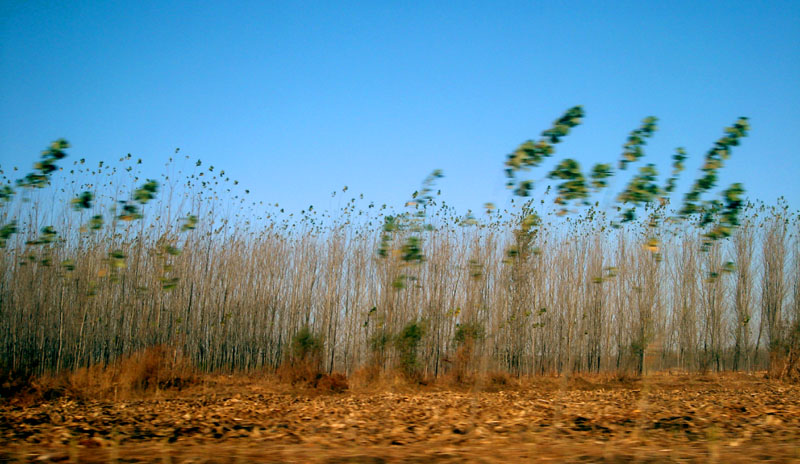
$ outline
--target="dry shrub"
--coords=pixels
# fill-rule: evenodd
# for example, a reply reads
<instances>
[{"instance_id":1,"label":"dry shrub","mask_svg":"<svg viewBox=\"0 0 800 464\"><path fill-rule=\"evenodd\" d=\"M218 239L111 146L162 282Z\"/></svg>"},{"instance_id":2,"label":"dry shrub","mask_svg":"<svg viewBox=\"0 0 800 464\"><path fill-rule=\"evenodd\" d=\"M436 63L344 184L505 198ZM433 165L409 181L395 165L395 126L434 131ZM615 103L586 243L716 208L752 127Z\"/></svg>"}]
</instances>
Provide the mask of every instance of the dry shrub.
<instances>
[{"instance_id":1,"label":"dry shrub","mask_svg":"<svg viewBox=\"0 0 800 464\"><path fill-rule=\"evenodd\" d=\"M8 369L0 369L0 400L17 397L28 392L32 387L33 378L31 374L27 372Z\"/></svg>"},{"instance_id":2,"label":"dry shrub","mask_svg":"<svg viewBox=\"0 0 800 464\"><path fill-rule=\"evenodd\" d=\"M474 385L480 380L475 372L475 352L476 344L484 338L485 334L483 326L477 322L466 322L468 323L458 324L453 338L453 342L457 348L452 359L445 357L443 361L451 366L446 375L446 382L452 385L458 386L463 385Z\"/></svg>"},{"instance_id":3,"label":"dry shrub","mask_svg":"<svg viewBox=\"0 0 800 464\"><path fill-rule=\"evenodd\" d=\"M600 388L594 383L590 380L580 375L571 375L568 380L568 385L570 389L574 390L591 391Z\"/></svg>"},{"instance_id":4,"label":"dry shrub","mask_svg":"<svg viewBox=\"0 0 800 464\"><path fill-rule=\"evenodd\" d=\"M337 373L331 374L322 374L316 381L314 388L319 392L323 392L340 393L346 391L349 387L347 379L343 374Z\"/></svg>"},{"instance_id":5,"label":"dry shrub","mask_svg":"<svg viewBox=\"0 0 800 464\"><path fill-rule=\"evenodd\" d=\"M323 375L321 367L322 363L322 352L323 344L322 337L314 333L307 326L299 329L292 338L290 349L284 361L277 370L278 377L283 381L289 383L293 386L303 386L315 388L317 382Z\"/></svg>"},{"instance_id":6,"label":"dry shrub","mask_svg":"<svg viewBox=\"0 0 800 464\"><path fill-rule=\"evenodd\" d=\"M641 375L632 372L627 370L619 370L611 374L611 382L621 385L631 385L636 383L641 380Z\"/></svg>"},{"instance_id":7,"label":"dry shrub","mask_svg":"<svg viewBox=\"0 0 800 464\"><path fill-rule=\"evenodd\" d=\"M491 392L506 390L517 388L519 384L517 380L513 378L510 374L504 371L493 371L485 374L483 382L482 382L485 390Z\"/></svg>"},{"instance_id":8,"label":"dry shrub","mask_svg":"<svg viewBox=\"0 0 800 464\"><path fill-rule=\"evenodd\" d=\"M197 377L191 365L174 349L163 346L154 346L123 358L108 366L98 365L76 369L55 374L47 374L28 380L27 385L17 384L9 384L9 389L16 387L15 399L24 402L47 401L62 397L82 399L128 396L170 389L180 389L195 383Z\"/></svg>"},{"instance_id":9,"label":"dry shrub","mask_svg":"<svg viewBox=\"0 0 800 464\"><path fill-rule=\"evenodd\" d=\"M472 368L473 349L474 345L471 340L461 345L457 350L452 363L452 367L447 375L449 382L456 385L473 385L477 379Z\"/></svg>"},{"instance_id":10,"label":"dry shrub","mask_svg":"<svg viewBox=\"0 0 800 464\"><path fill-rule=\"evenodd\" d=\"M322 393L328 392L333 393L338 393L343 392L349 389L348 379L343 374L337 373L328 374L320 372L315 365L307 363L298 363L293 365L288 363L280 366L277 372L278 378L282 381L290 384L295 387L313 390Z\"/></svg>"},{"instance_id":11,"label":"dry shrub","mask_svg":"<svg viewBox=\"0 0 800 464\"><path fill-rule=\"evenodd\" d=\"M381 367L373 362L367 365L357 369L349 378L351 385L357 388L364 388L372 386L380 382L383 376Z\"/></svg>"},{"instance_id":12,"label":"dry shrub","mask_svg":"<svg viewBox=\"0 0 800 464\"><path fill-rule=\"evenodd\" d=\"M281 364L277 371L278 378L282 381L290 384L294 386L303 385L311 387L322 374L317 363L312 361L304 360L297 361L288 361Z\"/></svg>"},{"instance_id":13,"label":"dry shrub","mask_svg":"<svg viewBox=\"0 0 800 464\"><path fill-rule=\"evenodd\" d=\"M135 392L145 392L155 390L175 388L179 389L194 383L196 378L190 364L174 349L161 345L148 348L129 357L122 359L118 366L118 376L114 384Z\"/></svg>"},{"instance_id":14,"label":"dry shrub","mask_svg":"<svg viewBox=\"0 0 800 464\"><path fill-rule=\"evenodd\" d=\"M376 366L368 365L355 371L349 378L349 383L354 389L361 390L381 392L387 391L400 392L414 391L422 387L428 386L432 383L430 379L424 376L420 375L416 378L410 378L404 370L396 369L382 369Z\"/></svg>"},{"instance_id":15,"label":"dry shrub","mask_svg":"<svg viewBox=\"0 0 800 464\"><path fill-rule=\"evenodd\" d=\"M81 368L75 370L65 371L58 374L46 374L36 379L34 383L35 387L33 394L34 398L47 401L61 397L84 399L103 397L114 390L114 378L111 374L111 368L100 365Z\"/></svg>"}]
</instances>

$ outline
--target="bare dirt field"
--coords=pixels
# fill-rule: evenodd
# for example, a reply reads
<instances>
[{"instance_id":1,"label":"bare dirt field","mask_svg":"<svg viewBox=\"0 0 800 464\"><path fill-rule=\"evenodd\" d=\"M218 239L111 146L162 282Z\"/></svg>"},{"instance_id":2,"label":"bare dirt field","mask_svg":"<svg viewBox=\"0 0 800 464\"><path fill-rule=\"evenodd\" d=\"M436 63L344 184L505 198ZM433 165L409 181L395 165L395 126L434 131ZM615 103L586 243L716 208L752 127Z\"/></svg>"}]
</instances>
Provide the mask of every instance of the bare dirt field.
<instances>
[{"instance_id":1,"label":"bare dirt field","mask_svg":"<svg viewBox=\"0 0 800 464\"><path fill-rule=\"evenodd\" d=\"M479 388L431 386L413 388L400 384L353 388L340 394L283 388L270 380L238 377L209 377L181 391L160 391L126 398L15 400L0 403L0 462L253 462L318 463L593 462L800 462L800 386L763 378L764 374L677 375L659 374L636 380L609 377L539 378L501 386L485 384Z\"/></svg>"}]
</instances>

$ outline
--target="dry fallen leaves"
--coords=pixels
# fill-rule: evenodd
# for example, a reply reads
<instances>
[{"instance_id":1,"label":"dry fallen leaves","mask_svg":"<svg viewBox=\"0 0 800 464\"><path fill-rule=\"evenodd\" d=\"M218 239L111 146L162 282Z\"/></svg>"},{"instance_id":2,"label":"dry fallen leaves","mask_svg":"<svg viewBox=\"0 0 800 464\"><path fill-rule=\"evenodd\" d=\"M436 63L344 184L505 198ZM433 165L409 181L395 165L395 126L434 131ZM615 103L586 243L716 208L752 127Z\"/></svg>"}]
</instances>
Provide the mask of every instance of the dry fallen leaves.
<instances>
[{"instance_id":1,"label":"dry fallen leaves","mask_svg":"<svg viewBox=\"0 0 800 464\"><path fill-rule=\"evenodd\" d=\"M748 462L762 458L785 462L800 459L800 387L753 375L727 374L715 376L656 375L640 380L623 382L600 378L575 378L566 384L546 378L533 379L509 390L492 392L439 387L395 389L391 391L360 390L328 395L288 391L262 380L214 378L192 388L121 401L63 399L27 405L6 402L0 409L0 461L62 461L105 462L122 458L128 462L318 462L322 463L443 462L514 462L536 460L608 462L655 461L705 462L716 459L728 462Z\"/></svg>"}]
</instances>

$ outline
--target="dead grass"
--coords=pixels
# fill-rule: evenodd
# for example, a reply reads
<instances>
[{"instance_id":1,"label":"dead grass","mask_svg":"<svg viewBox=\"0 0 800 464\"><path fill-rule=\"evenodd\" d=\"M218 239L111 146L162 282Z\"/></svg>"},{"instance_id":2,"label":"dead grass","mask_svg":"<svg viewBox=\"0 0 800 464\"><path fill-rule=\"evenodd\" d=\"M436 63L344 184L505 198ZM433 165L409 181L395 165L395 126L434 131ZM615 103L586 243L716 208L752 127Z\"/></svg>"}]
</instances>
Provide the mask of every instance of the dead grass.
<instances>
[{"instance_id":1,"label":"dead grass","mask_svg":"<svg viewBox=\"0 0 800 464\"><path fill-rule=\"evenodd\" d=\"M349 389L349 384L346 376L338 372L328 373L321 372L319 367L320 363L316 360L311 360L306 359L292 362L286 362L277 369L276 376L278 380L295 388L320 393L341 393Z\"/></svg>"},{"instance_id":2,"label":"dead grass","mask_svg":"<svg viewBox=\"0 0 800 464\"><path fill-rule=\"evenodd\" d=\"M147 395L165 390L179 390L197 382L199 378L193 367L177 350L164 346L154 346L121 359L109 366L97 365L54 374L47 374L39 377L23 376L7 379L3 384L3 398L17 402L27 404L58 399L63 397L82 400L97 399L126 399L131 397Z\"/></svg>"},{"instance_id":3,"label":"dead grass","mask_svg":"<svg viewBox=\"0 0 800 464\"><path fill-rule=\"evenodd\" d=\"M399 370L390 369L384 370L374 366L369 365L360 369L356 370L349 380L354 391L361 392L401 392L418 391L426 388L433 383L429 380L423 379L417 380L409 378L406 374Z\"/></svg>"},{"instance_id":4,"label":"dead grass","mask_svg":"<svg viewBox=\"0 0 800 464\"><path fill-rule=\"evenodd\" d=\"M517 378L503 371L481 373L464 370L447 373L435 379L412 379L399 370L385 370L369 365L358 370L349 377L337 372L329 374L319 371L317 363L307 362L284 363L275 373L263 372L232 374L201 374L183 357L175 349L164 346L154 346L119 360L108 366L101 365L37 377L8 374L0 377L0 399L23 405L29 405L64 398L82 400L122 400L148 397L152 395L180 395L183 390L201 386L203 391L256 385L272 392L307 395L344 393L349 391L357 394L435 392L447 391L488 393L522 391L554 392L558 391L641 390L645 384L661 388L678 385L682 388L695 388L744 378L796 382L797 378L789 375L776 376L768 372L754 373L725 372L719 373L692 373L678 370L664 371L641 376L622 371L591 374L584 373L565 376L554 374Z\"/></svg>"}]
</instances>

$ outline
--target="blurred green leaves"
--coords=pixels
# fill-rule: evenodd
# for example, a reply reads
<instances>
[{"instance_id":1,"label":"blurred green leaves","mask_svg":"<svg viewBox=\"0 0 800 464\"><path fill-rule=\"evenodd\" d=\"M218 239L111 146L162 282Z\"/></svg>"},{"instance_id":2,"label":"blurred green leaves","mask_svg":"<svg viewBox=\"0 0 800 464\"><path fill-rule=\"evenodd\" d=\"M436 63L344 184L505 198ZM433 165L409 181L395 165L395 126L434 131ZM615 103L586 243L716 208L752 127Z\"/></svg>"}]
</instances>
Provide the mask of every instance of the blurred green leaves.
<instances>
[{"instance_id":1,"label":"blurred green leaves","mask_svg":"<svg viewBox=\"0 0 800 464\"><path fill-rule=\"evenodd\" d=\"M658 173L654 164L648 164L640 167L638 173L634 176L626 187L618 196L617 201L623 204L632 204L634 207L648 204L656 199L662 190L656 185ZM634 208L630 208L624 213L623 223L635 219L635 213Z\"/></svg>"},{"instance_id":2,"label":"blurred green leaves","mask_svg":"<svg viewBox=\"0 0 800 464\"><path fill-rule=\"evenodd\" d=\"M704 235L708 242L727 237L739 223L738 216L743 204L744 189L740 183L736 183L721 193L722 200L701 202L701 196L716 186L718 171L730 156L732 146L737 146L750 129L748 118L741 117L730 127L725 128L725 135L718 140L706 155L700 176L686 196L677 216L684 218L700 213L700 226L715 225ZM544 131L538 141L529 140L521 144L505 161L505 169L508 179L507 186L514 189L514 196L528 197L535 185L531 180L517 180L518 171L538 166L554 153L556 144L581 122L584 113L581 106L575 106L555 121L550 129ZM687 155L684 148L677 148L672 158L672 171L663 188L658 185L658 174L655 164L648 164L640 168L616 197L622 216L622 222L635 221L637 208L647 206L658 200L663 208L669 203L669 196L675 189L678 177L683 170ZM565 206L573 200L589 206L589 196L609 186L608 180L615 175L610 163L596 163L588 174L588 183L577 160L567 158L560 161L547 175L548 179L561 181L556 185L557 193L554 203L563 207L556 214L563 215L568 212ZM644 146L657 129L657 117L649 116L642 120L641 126L629 133L619 164L619 170L626 170L628 166L644 157ZM661 216L651 218L650 225L658 225ZM519 252L512 247L509 251L509 256Z\"/></svg>"},{"instance_id":3,"label":"blurred green leaves","mask_svg":"<svg viewBox=\"0 0 800 464\"><path fill-rule=\"evenodd\" d=\"M158 190L158 183L154 180L148 179L142 186L134 191L133 195L133 199L141 204L145 204L149 201L155 198L155 196Z\"/></svg>"},{"instance_id":4,"label":"blurred green leaves","mask_svg":"<svg viewBox=\"0 0 800 464\"><path fill-rule=\"evenodd\" d=\"M537 255L540 253L538 249L532 247L533 241L537 234L542 223L541 217L533 210L528 202L522 208L518 226L513 230L514 240L513 244L507 248L505 263L517 263L526 261L531 254Z\"/></svg>"},{"instance_id":5,"label":"blurred green leaves","mask_svg":"<svg viewBox=\"0 0 800 464\"><path fill-rule=\"evenodd\" d=\"M43 188L49 185L50 175L58 169L56 162L67 156L64 150L70 147L69 143L63 139L59 139L51 143L50 147L42 152L41 160L34 165L34 172L29 173L22 179L17 180L17 185L21 187L34 188Z\"/></svg>"},{"instance_id":6,"label":"blurred green leaves","mask_svg":"<svg viewBox=\"0 0 800 464\"><path fill-rule=\"evenodd\" d=\"M104 220L102 215L94 215L90 220L89 224L89 228L94 231L100 230L103 226L104 224Z\"/></svg>"},{"instance_id":7,"label":"blurred green leaves","mask_svg":"<svg viewBox=\"0 0 800 464\"><path fill-rule=\"evenodd\" d=\"M572 159L564 159L546 176L551 179L560 179L565 181L557 185L557 189L558 195L555 201L556 204L565 205L569 202L575 200L584 200L588 198L589 194L585 179L581 171L580 164L576 161Z\"/></svg>"},{"instance_id":8,"label":"blurred green leaves","mask_svg":"<svg viewBox=\"0 0 800 464\"><path fill-rule=\"evenodd\" d=\"M61 262L61 266L65 271L70 272L74 271L76 266L74 260L70 259L66 259Z\"/></svg>"},{"instance_id":9,"label":"blurred green leaves","mask_svg":"<svg viewBox=\"0 0 800 464\"><path fill-rule=\"evenodd\" d=\"M750 129L749 120L745 117L741 117L731 126L724 129L725 135L715 142L714 147L707 152L704 163L701 169L701 175L695 182L692 188L685 196L683 205L679 213L684 218L694 214L701 214L700 226L714 225L705 235L704 249L707 249L711 242L730 236L734 228L739 225L738 217L743 205L744 187L739 183L735 183L721 193L722 201L717 200L701 201L701 196L716 186L719 171L724 165L724 161L730 158L732 147L738 146L742 138L746 137Z\"/></svg>"},{"instance_id":10,"label":"blurred green leaves","mask_svg":"<svg viewBox=\"0 0 800 464\"><path fill-rule=\"evenodd\" d=\"M411 198L405 205L412 210L402 214L385 216L381 231L377 254L382 259L393 258L399 261L400 267L422 264L425 260L423 249L423 234L433 230L433 226L427 222L427 208L435 204L433 190L436 180L443 177L442 171L437 169L431 172L423 181L420 189L412 193ZM415 281L416 277L401 273L392 277L391 285L396 291L406 288L408 281Z\"/></svg>"},{"instance_id":11,"label":"blurred green leaves","mask_svg":"<svg viewBox=\"0 0 800 464\"><path fill-rule=\"evenodd\" d=\"M26 244L29 245L41 245L53 243L57 238L57 231L51 226L45 226L40 230L40 234L38 238L34 240L27 241Z\"/></svg>"},{"instance_id":12,"label":"blurred green leaves","mask_svg":"<svg viewBox=\"0 0 800 464\"><path fill-rule=\"evenodd\" d=\"M464 322L466 323L457 324L453 340L457 345L461 345L481 340L485 337L485 328L478 322Z\"/></svg>"},{"instance_id":13,"label":"blurred green leaves","mask_svg":"<svg viewBox=\"0 0 800 464\"><path fill-rule=\"evenodd\" d=\"M142 186L134 190L131 201L119 201L122 207L122 211L116 218L123 221L129 221L141 219L143 218L138 205L137 205L132 202L137 202L142 205L143 205L154 199L158 190L158 183L154 180L148 179Z\"/></svg>"},{"instance_id":14,"label":"blurred green leaves","mask_svg":"<svg viewBox=\"0 0 800 464\"><path fill-rule=\"evenodd\" d=\"M613 171L610 163L599 163L594 165L592 169L590 174L591 184L592 188L596 191L604 188L608 186L607 179L613 176Z\"/></svg>"},{"instance_id":15,"label":"blurred green leaves","mask_svg":"<svg viewBox=\"0 0 800 464\"><path fill-rule=\"evenodd\" d=\"M674 190L677 177L684 169L683 163L687 157L685 149L679 146L676 151L672 158L673 160L671 177L668 180L666 185L664 189L665 194L671 194Z\"/></svg>"},{"instance_id":16,"label":"blurred green leaves","mask_svg":"<svg viewBox=\"0 0 800 464\"><path fill-rule=\"evenodd\" d=\"M0 248L5 248L8 240L18 230L16 221L12 221L0 227Z\"/></svg>"},{"instance_id":17,"label":"blurred green leaves","mask_svg":"<svg viewBox=\"0 0 800 464\"><path fill-rule=\"evenodd\" d=\"M10 186L6 185L5 185L1 187L0 188L0 201L6 202L10 202L15 192Z\"/></svg>"},{"instance_id":18,"label":"blurred green leaves","mask_svg":"<svg viewBox=\"0 0 800 464\"><path fill-rule=\"evenodd\" d=\"M181 250L178 248L171 245L167 245L165 248L166 253L169 255L173 256L177 256L181 254Z\"/></svg>"},{"instance_id":19,"label":"blurred green leaves","mask_svg":"<svg viewBox=\"0 0 800 464\"><path fill-rule=\"evenodd\" d=\"M384 216L384 223L382 230L378 252L378 254L382 259L388 256L390 249L390 243L392 239L392 234L397 230L399 226L395 219L395 217L391 215Z\"/></svg>"},{"instance_id":20,"label":"blurred green leaves","mask_svg":"<svg viewBox=\"0 0 800 464\"><path fill-rule=\"evenodd\" d=\"M653 116L649 116L644 119L640 127L632 131L623 147L623 151L619 166L621 170L625 170L628 164L637 161L644 156L643 148L646 143L646 139L651 137L657 129L657 118Z\"/></svg>"},{"instance_id":21,"label":"blurred green leaves","mask_svg":"<svg viewBox=\"0 0 800 464\"><path fill-rule=\"evenodd\" d=\"M91 208L94 197L93 193L89 191L84 191L79 195L75 198L70 201L72 205L74 210L78 211Z\"/></svg>"},{"instance_id":22,"label":"blurred green leaves","mask_svg":"<svg viewBox=\"0 0 800 464\"><path fill-rule=\"evenodd\" d=\"M117 269L125 267L125 260L126 256L122 250L118 249L108 253L108 261L112 268L116 268Z\"/></svg>"},{"instance_id":23,"label":"blurred green leaves","mask_svg":"<svg viewBox=\"0 0 800 464\"><path fill-rule=\"evenodd\" d=\"M710 231L706 233L705 237L709 240L713 241L722 238L726 238L730 236L734 228L739 225L739 213L743 205L743 200L742 196L745 192L741 183L734 183L729 188L722 192L724 203L720 204L717 202L713 203L713 207L709 209L709 213L705 214L703 218L703 222L711 222L714 218L715 213L719 213L719 218Z\"/></svg>"},{"instance_id":24,"label":"blurred green leaves","mask_svg":"<svg viewBox=\"0 0 800 464\"><path fill-rule=\"evenodd\" d=\"M198 216L190 214L185 218L180 231L184 232L195 229L198 222Z\"/></svg>"},{"instance_id":25,"label":"blurred green leaves","mask_svg":"<svg viewBox=\"0 0 800 464\"><path fill-rule=\"evenodd\" d=\"M515 151L508 155L505 163L508 187L513 188L516 195L525 197L529 195L534 183L525 180L517 181L516 177L519 171L539 166L545 158L552 156L555 151L554 145L559 143L563 137L569 134L570 130L581 123L584 113L582 106L576 106L569 109L553 123L552 127L542 132L540 140L536 141L530 140L522 143Z\"/></svg>"},{"instance_id":26,"label":"blurred green leaves","mask_svg":"<svg viewBox=\"0 0 800 464\"><path fill-rule=\"evenodd\" d=\"M116 218L123 221L132 221L143 217L137 205L129 203L125 201L121 201L122 211Z\"/></svg>"},{"instance_id":27,"label":"blurred green leaves","mask_svg":"<svg viewBox=\"0 0 800 464\"><path fill-rule=\"evenodd\" d=\"M715 187L719 169L723 167L724 163L730 156L731 148L739 145L740 139L746 136L750 128L748 118L740 117L732 126L725 128L725 135L715 142L714 147L708 151L705 157L705 161L701 169L702 174L695 182L691 190L686 194L680 214L686 216L696 213L701 212L703 208L698 203L702 194Z\"/></svg>"},{"instance_id":28,"label":"blurred green leaves","mask_svg":"<svg viewBox=\"0 0 800 464\"><path fill-rule=\"evenodd\" d=\"M412 262L421 263L424 259L421 246L421 237L413 235L408 237L407 241L403 245L401 249L401 259L406 262Z\"/></svg>"}]
</instances>

